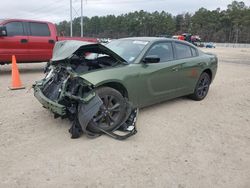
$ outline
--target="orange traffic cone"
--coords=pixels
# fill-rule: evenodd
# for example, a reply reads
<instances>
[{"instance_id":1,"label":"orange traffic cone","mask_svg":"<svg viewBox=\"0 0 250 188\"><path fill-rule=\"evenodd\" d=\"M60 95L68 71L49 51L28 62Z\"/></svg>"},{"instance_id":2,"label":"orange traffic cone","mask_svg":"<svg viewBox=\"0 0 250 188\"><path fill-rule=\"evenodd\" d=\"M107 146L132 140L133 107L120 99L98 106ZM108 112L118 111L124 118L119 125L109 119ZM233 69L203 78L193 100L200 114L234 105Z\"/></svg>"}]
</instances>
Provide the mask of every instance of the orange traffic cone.
<instances>
[{"instance_id":1,"label":"orange traffic cone","mask_svg":"<svg viewBox=\"0 0 250 188\"><path fill-rule=\"evenodd\" d=\"M26 87L22 86L22 85L19 74L18 65L17 67L16 59L15 55L12 55L12 86L8 88L10 88L12 90L24 89Z\"/></svg>"}]
</instances>

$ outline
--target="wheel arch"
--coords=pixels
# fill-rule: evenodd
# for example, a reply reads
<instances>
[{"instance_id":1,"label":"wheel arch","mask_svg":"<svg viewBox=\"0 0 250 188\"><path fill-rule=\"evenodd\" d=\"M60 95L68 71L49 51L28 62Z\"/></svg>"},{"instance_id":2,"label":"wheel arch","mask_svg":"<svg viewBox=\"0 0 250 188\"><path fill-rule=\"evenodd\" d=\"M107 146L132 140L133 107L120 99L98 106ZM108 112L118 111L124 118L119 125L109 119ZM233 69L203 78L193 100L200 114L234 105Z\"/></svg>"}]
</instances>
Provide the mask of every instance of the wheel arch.
<instances>
[{"instance_id":1,"label":"wheel arch","mask_svg":"<svg viewBox=\"0 0 250 188\"><path fill-rule=\"evenodd\" d=\"M114 89L118 91L122 94L123 97L129 98L128 92L125 86L119 82L113 82L115 81L111 82L104 83L100 85L97 86L100 87L109 87Z\"/></svg>"},{"instance_id":2,"label":"wheel arch","mask_svg":"<svg viewBox=\"0 0 250 188\"><path fill-rule=\"evenodd\" d=\"M201 73L205 73L204 72L208 74L210 78L211 82L212 81L213 75L212 71L208 68L206 69Z\"/></svg>"}]
</instances>

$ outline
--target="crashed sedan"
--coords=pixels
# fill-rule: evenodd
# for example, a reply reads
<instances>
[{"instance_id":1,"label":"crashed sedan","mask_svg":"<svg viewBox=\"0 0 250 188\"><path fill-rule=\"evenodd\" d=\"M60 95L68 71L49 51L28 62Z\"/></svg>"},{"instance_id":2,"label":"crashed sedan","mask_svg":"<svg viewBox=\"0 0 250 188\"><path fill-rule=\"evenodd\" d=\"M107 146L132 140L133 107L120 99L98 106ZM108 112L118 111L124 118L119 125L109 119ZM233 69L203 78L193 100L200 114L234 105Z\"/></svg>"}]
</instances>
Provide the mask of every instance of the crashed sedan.
<instances>
[{"instance_id":1,"label":"crashed sedan","mask_svg":"<svg viewBox=\"0 0 250 188\"><path fill-rule=\"evenodd\" d=\"M204 99L208 93L209 87L216 74L218 58L215 55L203 52L191 44L185 42L172 39L147 37L139 37L114 40L106 45L75 41L63 41L56 43L53 52L53 56L45 71L46 75L44 79L36 82L33 86L35 96L42 105L53 112L56 117L69 118L72 122L72 126L69 131L74 139L84 133L91 137L95 137L104 133L114 138L122 140L136 133L135 123L138 115L138 109L147 106L158 103L181 96L189 96L193 99L198 101ZM119 135L114 132L120 130L127 132L126 134Z\"/></svg>"}]
</instances>

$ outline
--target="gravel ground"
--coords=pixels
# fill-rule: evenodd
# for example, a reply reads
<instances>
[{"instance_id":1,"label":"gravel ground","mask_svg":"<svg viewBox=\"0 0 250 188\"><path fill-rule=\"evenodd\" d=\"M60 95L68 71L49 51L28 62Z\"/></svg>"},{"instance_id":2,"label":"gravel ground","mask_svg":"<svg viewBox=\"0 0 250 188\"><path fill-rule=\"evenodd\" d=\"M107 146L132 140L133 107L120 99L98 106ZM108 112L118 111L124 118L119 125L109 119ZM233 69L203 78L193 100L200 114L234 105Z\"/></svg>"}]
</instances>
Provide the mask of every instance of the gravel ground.
<instances>
[{"instance_id":1,"label":"gravel ground","mask_svg":"<svg viewBox=\"0 0 250 188\"><path fill-rule=\"evenodd\" d=\"M43 77L42 69L45 64L20 64L19 66L23 83L27 86L25 90L13 91L7 90L10 83L10 66L0 66L0 187L61 187L156 187L191 188L246 188L250 187L250 49L217 48L204 50L218 54L220 61L218 72L215 80L206 99L200 102L195 102L186 98L180 98L147 108L141 109L138 121L138 134L123 142L112 139L106 136L102 136L96 139L89 139L83 136L79 139L71 140L68 131L70 124L68 120L54 119L52 114L41 106L33 96L33 91L29 89L33 82Z\"/></svg>"}]
</instances>

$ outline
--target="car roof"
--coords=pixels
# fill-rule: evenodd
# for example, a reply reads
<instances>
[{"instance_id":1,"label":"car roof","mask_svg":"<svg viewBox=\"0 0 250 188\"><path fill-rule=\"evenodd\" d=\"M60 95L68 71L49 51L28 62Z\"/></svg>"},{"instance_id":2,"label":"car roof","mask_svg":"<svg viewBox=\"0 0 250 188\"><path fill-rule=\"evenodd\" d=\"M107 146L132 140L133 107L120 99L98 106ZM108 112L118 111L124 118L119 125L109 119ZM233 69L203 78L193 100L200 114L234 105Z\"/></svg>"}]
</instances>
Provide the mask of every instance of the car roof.
<instances>
[{"instance_id":1,"label":"car roof","mask_svg":"<svg viewBox=\"0 0 250 188\"><path fill-rule=\"evenodd\" d=\"M175 39L162 37L129 37L127 38L122 38L117 40L138 40L152 42L153 44L153 42L168 41L177 42L181 42L186 44L190 44L189 45L191 44L185 41Z\"/></svg>"},{"instance_id":2,"label":"car roof","mask_svg":"<svg viewBox=\"0 0 250 188\"><path fill-rule=\"evenodd\" d=\"M147 41L151 43L151 44L155 42L162 42L160 41L164 42L162 41L167 42L165 41L170 42L176 42L185 44L196 48L194 45L186 41L176 39L161 37L130 37L126 38L122 38L117 40L132 40Z\"/></svg>"}]
</instances>

